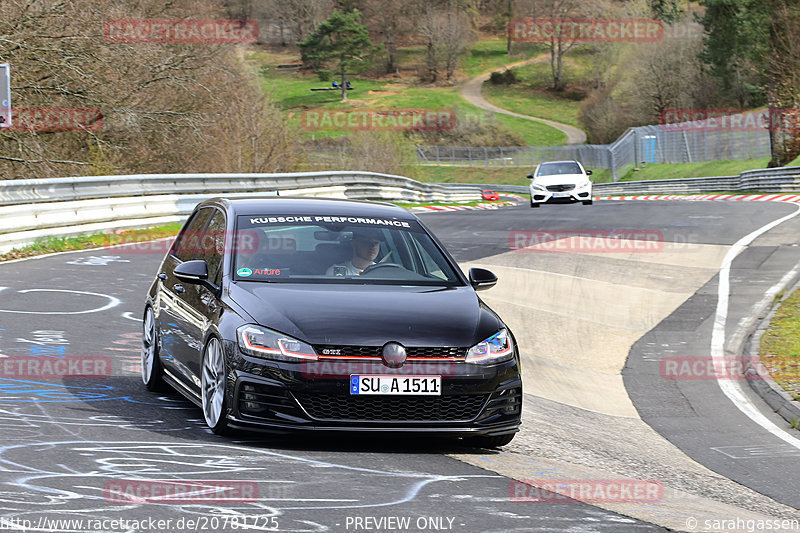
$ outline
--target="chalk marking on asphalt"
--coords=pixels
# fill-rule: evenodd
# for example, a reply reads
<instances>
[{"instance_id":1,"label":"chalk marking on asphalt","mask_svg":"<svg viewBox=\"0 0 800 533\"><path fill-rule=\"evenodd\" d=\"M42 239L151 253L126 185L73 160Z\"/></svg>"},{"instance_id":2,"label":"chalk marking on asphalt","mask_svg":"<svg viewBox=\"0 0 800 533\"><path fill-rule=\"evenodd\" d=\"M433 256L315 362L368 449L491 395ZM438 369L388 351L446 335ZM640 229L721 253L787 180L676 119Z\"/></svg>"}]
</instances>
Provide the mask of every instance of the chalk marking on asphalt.
<instances>
[{"instance_id":1,"label":"chalk marking on asphalt","mask_svg":"<svg viewBox=\"0 0 800 533\"><path fill-rule=\"evenodd\" d=\"M259 471L228 459L229 452L245 452L258 456L303 464L312 467L325 467L365 474L374 474L412 481L409 487L400 487L394 500L375 503L277 508L281 511L298 510L357 509L392 506L415 500L423 488L432 483L460 481L483 478L497 479L503 477L496 474L466 474L446 475L417 472L400 472L348 465L309 458L257 448L245 448L240 445L214 444L181 444L119 441L90 442L84 441L60 441L56 442L41 442L0 446L0 468L8 472L10 468L21 468L26 474L15 479L16 483L25 488L67 500L78 498L95 499L100 497L37 484L42 479L79 477L84 478L108 478L119 479L118 474L131 475L129 463L124 470L116 470L115 454L128 459L151 455L159 458L146 460L156 464L161 463L177 466L213 467L217 474L225 472ZM37 465L24 465L3 456L11 450L41 446L51 450L63 446L76 453L97 454L95 460L100 465L99 469L75 474L49 471ZM171 472L159 471L160 475L177 475L179 470ZM225 455L213 455L212 449L225 451ZM195 472L180 471L181 475L204 472L200 469ZM196 464L191 461L205 459L205 463ZM289 479L281 482L295 482Z\"/></svg>"},{"instance_id":2,"label":"chalk marking on asphalt","mask_svg":"<svg viewBox=\"0 0 800 533\"><path fill-rule=\"evenodd\" d=\"M17 291L22 294L32 292L57 292L75 294L81 294L106 298L110 301L105 305L101 307L82 311L36 311L10 310L0 309L0 313L36 314L37 315L66 315L85 314L105 311L120 304L122 302L115 297L109 295L84 291L61 289L27 289Z\"/></svg>"},{"instance_id":3,"label":"chalk marking on asphalt","mask_svg":"<svg viewBox=\"0 0 800 533\"><path fill-rule=\"evenodd\" d=\"M131 320L139 322L143 322L143 320L139 318L134 317L132 312L126 312L122 314L122 317Z\"/></svg>"},{"instance_id":4,"label":"chalk marking on asphalt","mask_svg":"<svg viewBox=\"0 0 800 533\"><path fill-rule=\"evenodd\" d=\"M718 301L714 321L711 343L711 356L716 368L724 364L724 357L725 331L728 312L730 284L730 270L734 259L753 241L762 234L800 214L800 204L795 212L791 214L778 219L754 231L738 240L725 255L720 271L718 291ZM744 393L737 385L734 380L723 380L718 377L717 383L722 391L738 409L753 421L775 436L800 450L800 440L794 437L768 419ZM774 286L768 292L774 291L776 293L792 271L785 276Z\"/></svg>"}]
</instances>

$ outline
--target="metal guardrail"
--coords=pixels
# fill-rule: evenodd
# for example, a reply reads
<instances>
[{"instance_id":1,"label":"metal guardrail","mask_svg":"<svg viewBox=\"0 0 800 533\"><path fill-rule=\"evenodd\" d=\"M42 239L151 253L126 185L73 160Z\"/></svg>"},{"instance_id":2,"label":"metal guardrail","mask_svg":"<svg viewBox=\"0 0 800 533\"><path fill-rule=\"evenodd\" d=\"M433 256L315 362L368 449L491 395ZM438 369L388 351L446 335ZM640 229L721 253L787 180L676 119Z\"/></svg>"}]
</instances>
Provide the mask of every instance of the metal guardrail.
<instances>
[{"instance_id":1,"label":"metal guardrail","mask_svg":"<svg viewBox=\"0 0 800 533\"><path fill-rule=\"evenodd\" d=\"M415 202L472 201L480 199L480 186L467 184L458 186L422 183L406 177L364 172L311 172L284 174L202 174L113 176L0 181L0 253L28 244L41 237L75 235L114 229L140 227L181 220L189 214L198 203L208 198L223 195L227 197L283 194L369 200L385 200Z\"/></svg>"},{"instance_id":2,"label":"metal guardrail","mask_svg":"<svg viewBox=\"0 0 800 533\"><path fill-rule=\"evenodd\" d=\"M739 176L724 176L720 177L710 177L664 180L653 180L596 184L593 188L594 194L607 194L611 195L618 194L626 195L637 194L698 194L715 192L740 190Z\"/></svg>"},{"instance_id":3,"label":"metal guardrail","mask_svg":"<svg viewBox=\"0 0 800 533\"><path fill-rule=\"evenodd\" d=\"M707 177L695 178L622 182L602 184L596 184L593 188L593 193L613 195L618 194L624 195L639 194L701 194L714 192L749 191L756 191L768 193L777 193L800 192L800 167L784 167L779 168L752 170L743 172L737 176Z\"/></svg>"},{"instance_id":4,"label":"metal guardrail","mask_svg":"<svg viewBox=\"0 0 800 533\"><path fill-rule=\"evenodd\" d=\"M527 186L423 183L406 177L366 172L311 172L284 174L205 174L116 176L0 181L0 253L31 242L40 237L72 235L113 229L138 227L180 220L191 212L197 202L216 196L248 196L281 193L302 196L417 202L466 201L479 199L479 190L487 187L500 192L527 193ZM667 194L693 194L730 191L756 191L772 193L800 192L800 167L749 170L737 176L642 181L595 184L594 193L598 195Z\"/></svg>"},{"instance_id":5,"label":"metal guardrail","mask_svg":"<svg viewBox=\"0 0 800 533\"><path fill-rule=\"evenodd\" d=\"M592 192L596 195L680 194L703 194L715 192L754 191L769 193L786 193L793 192L800 193L800 167L782 167L784 168L762 169L746 171L736 176L703 177L679 179L634 181L594 184ZM501 192L521 194L530 192L527 186L488 184L480 187ZM456 185L469 185L467 184L452 184Z\"/></svg>"},{"instance_id":6,"label":"metal guardrail","mask_svg":"<svg viewBox=\"0 0 800 533\"><path fill-rule=\"evenodd\" d=\"M372 190L382 187L393 188L402 191L385 199L417 201L450 200L452 195L460 192L473 195L480 187L476 185L464 185L461 191L437 184L422 183L407 177L367 172L332 171L276 174L188 174L101 176L20 180L0 180L0 206L29 203L168 194L225 194L247 192L260 194L266 191L290 191L295 192L324 187L338 186L347 188L346 198L378 199L382 196L370 196Z\"/></svg>"}]
</instances>

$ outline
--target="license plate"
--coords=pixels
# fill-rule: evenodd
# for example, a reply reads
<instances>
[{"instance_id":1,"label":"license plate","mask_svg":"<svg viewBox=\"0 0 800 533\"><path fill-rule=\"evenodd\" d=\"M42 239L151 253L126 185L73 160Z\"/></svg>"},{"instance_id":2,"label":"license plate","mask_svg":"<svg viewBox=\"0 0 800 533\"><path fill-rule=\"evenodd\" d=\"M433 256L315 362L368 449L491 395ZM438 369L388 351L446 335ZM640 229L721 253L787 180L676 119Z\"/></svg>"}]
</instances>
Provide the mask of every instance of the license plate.
<instances>
[{"instance_id":1,"label":"license plate","mask_svg":"<svg viewBox=\"0 0 800 533\"><path fill-rule=\"evenodd\" d=\"M567 192L557 192L553 193L554 198L555 197L570 197L571 195L571 193Z\"/></svg>"},{"instance_id":2,"label":"license plate","mask_svg":"<svg viewBox=\"0 0 800 533\"><path fill-rule=\"evenodd\" d=\"M441 395L441 376L393 376L371 375L350 375L350 395Z\"/></svg>"}]
</instances>

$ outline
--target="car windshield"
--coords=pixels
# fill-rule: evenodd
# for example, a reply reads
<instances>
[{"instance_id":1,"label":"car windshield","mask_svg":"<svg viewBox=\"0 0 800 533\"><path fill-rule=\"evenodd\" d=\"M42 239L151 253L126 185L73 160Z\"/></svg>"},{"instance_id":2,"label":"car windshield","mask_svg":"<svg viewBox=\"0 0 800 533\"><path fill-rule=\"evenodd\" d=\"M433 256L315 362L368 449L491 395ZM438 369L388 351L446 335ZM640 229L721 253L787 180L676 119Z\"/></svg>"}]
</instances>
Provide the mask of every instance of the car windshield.
<instances>
[{"instance_id":1,"label":"car windshield","mask_svg":"<svg viewBox=\"0 0 800 533\"><path fill-rule=\"evenodd\" d=\"M539 166L536 176L564 175L573 174L582 174L580 166L575 162L560 162L558 163L544 163Z\"/></svg>"},{"instance_id":2,"label":"car windshield","mask_svg":"<svg viewBox=\"0 0 800 533\"><path fill-rule=\"evenodd\" d=\"M341 216L303 215L238 216L232 278L236 281L294 283L346 283L453 286L463 284L453 267L430 236L417 221L410 220Z\"/></svg>"}]
</instances>

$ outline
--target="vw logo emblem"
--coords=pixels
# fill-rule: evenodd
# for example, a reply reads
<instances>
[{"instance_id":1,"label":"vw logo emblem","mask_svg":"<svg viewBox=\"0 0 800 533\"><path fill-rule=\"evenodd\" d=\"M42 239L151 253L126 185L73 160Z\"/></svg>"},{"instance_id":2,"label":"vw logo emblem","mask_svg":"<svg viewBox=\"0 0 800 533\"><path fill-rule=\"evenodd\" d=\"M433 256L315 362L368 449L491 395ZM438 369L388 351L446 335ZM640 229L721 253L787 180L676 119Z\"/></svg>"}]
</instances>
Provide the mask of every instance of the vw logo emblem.
<instances>
[{"instance_id":1,"label":"vw logo emblem","mask_svg":"<svg viewBox=\"0 0 800 533\"><path fill-rule=\"evenodd\" d=\"M407 355L405 349L401 344L394 342L390 342L385 344L382 351L382 360L386 367L393 368L399 368L405 363Z\"/></svg>"}]
</instances>

